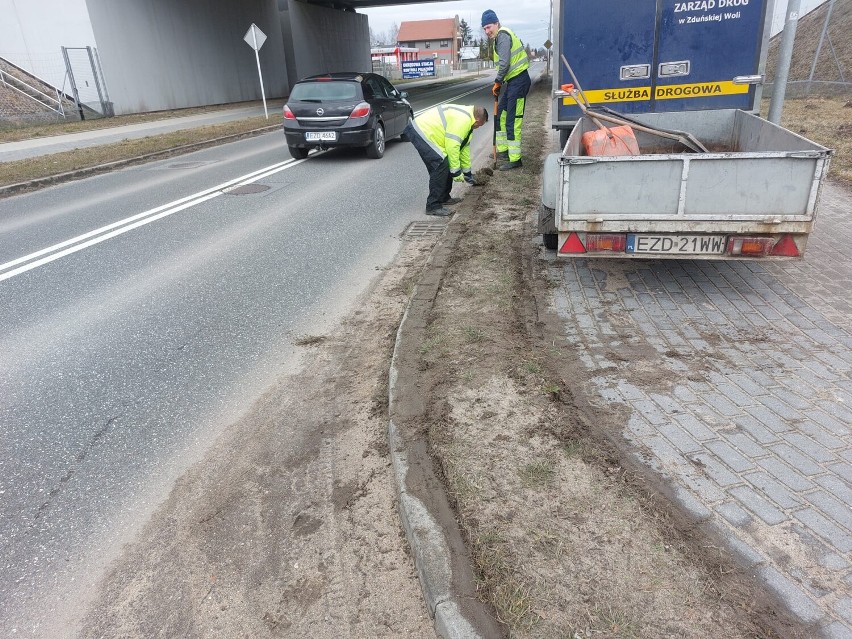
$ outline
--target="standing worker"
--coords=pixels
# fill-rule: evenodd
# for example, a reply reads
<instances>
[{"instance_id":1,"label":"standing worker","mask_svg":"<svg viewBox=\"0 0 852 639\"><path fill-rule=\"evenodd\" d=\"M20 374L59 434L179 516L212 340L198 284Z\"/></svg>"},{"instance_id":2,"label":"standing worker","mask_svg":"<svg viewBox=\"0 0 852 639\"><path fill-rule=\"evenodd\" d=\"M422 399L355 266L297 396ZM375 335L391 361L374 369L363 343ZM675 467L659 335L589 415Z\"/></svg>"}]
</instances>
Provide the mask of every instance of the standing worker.
<instances>
[{"instance_id":1,"label":"standing worker","mask_svg":"<svg viewBox=\"0 0 852 639\"><path fill-rule=\"evenodd\" d=\"M404 137L412 142L420 155L429 173L429 193L426 205L426 215L449 216L452 212L444 205L453 205L462 200L450 196L453 181L465 181L471 184L476 184L471 172L470 142L473 130L480 127L488 121L488 113L483 107L448 104L444 104L427 110L417 116L406 127Z\"/></svg>"},{"instance_id":2,"label":"standing worker","mask_svg":"<svg viewBox=\"0 0 852 639\"><path fill-rule=\"evenodd\" d=\"M521 167L521 134L526 97L532 84L528 72L529 60L524 46L520 39L509 29L501 26L494 10L486 10L482 15L482 26L487 36L494 41L493 58L498 67L492 93L499 100L495 117L498 170L508 170Z\"/></svg>"}]
</instances>

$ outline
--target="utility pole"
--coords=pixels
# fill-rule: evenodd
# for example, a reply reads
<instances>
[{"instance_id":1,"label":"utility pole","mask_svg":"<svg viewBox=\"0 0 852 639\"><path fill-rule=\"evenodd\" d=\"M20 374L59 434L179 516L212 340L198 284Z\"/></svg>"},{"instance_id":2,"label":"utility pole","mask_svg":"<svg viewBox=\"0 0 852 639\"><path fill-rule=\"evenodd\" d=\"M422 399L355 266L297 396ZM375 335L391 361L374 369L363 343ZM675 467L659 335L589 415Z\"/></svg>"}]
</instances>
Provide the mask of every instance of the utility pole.
<instances>
[{"instance_id":1,"label":"utility pole","mask_svg":"<svg viewBox=\"0 0 852 639\"><path fill-rule=\"evenodd\" d=\"M785 25L783 30L769 111L767 119L776 124L780 124L781 117L788 79L796 32L800 11L800 0L788 0L787 7Z\"/></svg>"}]
</instances>

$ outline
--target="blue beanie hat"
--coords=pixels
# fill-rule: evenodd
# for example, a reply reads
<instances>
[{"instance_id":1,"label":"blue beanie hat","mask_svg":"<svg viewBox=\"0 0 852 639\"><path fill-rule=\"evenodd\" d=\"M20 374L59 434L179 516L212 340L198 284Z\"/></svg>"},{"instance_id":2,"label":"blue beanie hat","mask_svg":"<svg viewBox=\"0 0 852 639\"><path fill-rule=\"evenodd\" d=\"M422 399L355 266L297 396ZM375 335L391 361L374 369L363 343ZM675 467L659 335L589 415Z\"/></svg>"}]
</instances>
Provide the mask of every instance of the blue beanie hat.
<instances>
[{"instance_id":1,"label":"blue beanie hat","mask_svg":"<svg viewBox=\"0 0 852 639\"><path fill-rule=\"evenodd\" d=\"M489 24L495 24L499 22L496 13L492 10L488 10L484 11L482 15L481 26L484 27Z\"/></svg>"}]
</instances>

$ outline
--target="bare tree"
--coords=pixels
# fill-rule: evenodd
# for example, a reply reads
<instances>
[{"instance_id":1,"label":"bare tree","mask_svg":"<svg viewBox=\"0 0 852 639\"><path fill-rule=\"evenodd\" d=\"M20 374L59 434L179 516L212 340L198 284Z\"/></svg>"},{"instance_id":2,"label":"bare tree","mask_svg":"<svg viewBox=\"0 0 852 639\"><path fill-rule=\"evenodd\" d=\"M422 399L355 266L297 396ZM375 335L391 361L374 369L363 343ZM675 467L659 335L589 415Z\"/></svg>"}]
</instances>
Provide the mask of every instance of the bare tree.
<instances>
[{"instance_id":1,"label":"bare tree","mask_svg":"<svg viewBox=\"0 0 852 639\"><path fill-rule=\"evenodd\" d=\"M391 46L398 44L398 36L400 28L398 23L393 22L389 30L388 35L389 37L388 42Z\"/></svg>"}]
</instances>

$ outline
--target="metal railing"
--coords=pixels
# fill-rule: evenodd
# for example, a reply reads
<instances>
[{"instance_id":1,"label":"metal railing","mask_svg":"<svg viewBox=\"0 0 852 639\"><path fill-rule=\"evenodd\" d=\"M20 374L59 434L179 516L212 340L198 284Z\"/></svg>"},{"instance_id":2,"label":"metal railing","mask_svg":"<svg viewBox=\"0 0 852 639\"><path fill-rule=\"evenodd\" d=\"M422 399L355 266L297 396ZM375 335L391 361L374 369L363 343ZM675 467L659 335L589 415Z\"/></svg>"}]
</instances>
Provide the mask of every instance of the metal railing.
<instances>
[{"instance_id":1,"label":"metal railing","mask_svg":"<svg viewBox=\"0 0 852 639\"><path fill-rule=\"evenodd\" d=\"M34 101L66 118L63 106L60 91L56 89L56 97L52 97L44 92L11 74L0 69L0 82L7 88L29 99Z\"/></svg>"}]
</instances>

